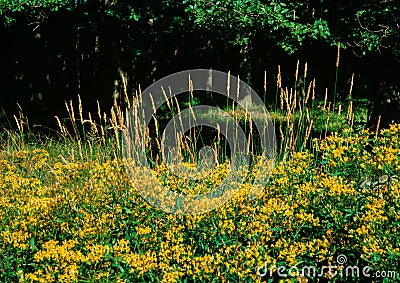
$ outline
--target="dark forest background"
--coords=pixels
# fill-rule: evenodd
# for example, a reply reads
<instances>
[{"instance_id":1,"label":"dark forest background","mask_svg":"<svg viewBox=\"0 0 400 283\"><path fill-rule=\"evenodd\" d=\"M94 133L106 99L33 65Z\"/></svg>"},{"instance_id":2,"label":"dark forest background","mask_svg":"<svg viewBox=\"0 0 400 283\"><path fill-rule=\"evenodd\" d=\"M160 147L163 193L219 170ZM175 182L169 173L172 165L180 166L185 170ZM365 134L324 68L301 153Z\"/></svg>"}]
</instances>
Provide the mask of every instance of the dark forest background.
<instances>
[{"instance_id":1,"label":"dark forest background","mask_svg":"<svg viewBox=\"0 0 400 283\"><path fill-rule=\"evenodd\" d=\"M55 122L54 116L67 117L64 102L80 95L86 111L96 112L98 99L104 110L112 105L114 98L119 99L123 90L122 77L128 77L128 93L135 93L141 85L142 89L164 76L178 71L195 68L210 68L238 75L259 93L263 93L264 71L267 71L267 94L273 95L276 82L277 66L281 66L283 77L293 78L298 59L303 64L308 63L308 77L317 79L317 98L323 99L327 87L332 100L337 80L336 96L338 100L348 99L349 82L353 72L355 79L352 100L369 102L369 126L374 125L380 115L382 125L400 121L400 35L400 2L392 0L378 1L321 1L306 0L294 3L290 1L234 0L225 1L175 0L134 1L118 0L76 0L10 1L0 0L0 34L2 49L0 53L0 125L12 124L12 116L21 109L33 124L53 127ZM340 62L336 81L337 45L340 44Z\"/></svg>"}]
</instances>

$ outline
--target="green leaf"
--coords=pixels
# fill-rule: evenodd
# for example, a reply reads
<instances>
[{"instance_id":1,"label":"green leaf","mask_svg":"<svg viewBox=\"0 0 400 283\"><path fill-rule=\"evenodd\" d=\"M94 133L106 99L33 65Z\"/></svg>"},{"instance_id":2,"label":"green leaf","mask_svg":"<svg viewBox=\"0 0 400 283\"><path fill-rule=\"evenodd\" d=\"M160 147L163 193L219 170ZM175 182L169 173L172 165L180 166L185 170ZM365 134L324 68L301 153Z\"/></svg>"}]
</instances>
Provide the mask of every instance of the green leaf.
<instances>
[{"instance_id":1,"label":"green leaf","mask_svg":"<svg viewBox=\"0 0 400 283\"><path fill-rule=\"evenodd\" d=\"M273 228L269 228L269 230L274 231L281 231L286 230L284 228L272 227Z\"/></svg>"},{"instance_id":2,"label":"green leaf","mask_svg":"<svg viewBox=\"0 0 400 283\"><path fill-rule=\"evenodd\" d=\"M35 238L32 237L30 240L30 244L32 252L34 251L35 247Z\"/></svg>"}]
</instances>

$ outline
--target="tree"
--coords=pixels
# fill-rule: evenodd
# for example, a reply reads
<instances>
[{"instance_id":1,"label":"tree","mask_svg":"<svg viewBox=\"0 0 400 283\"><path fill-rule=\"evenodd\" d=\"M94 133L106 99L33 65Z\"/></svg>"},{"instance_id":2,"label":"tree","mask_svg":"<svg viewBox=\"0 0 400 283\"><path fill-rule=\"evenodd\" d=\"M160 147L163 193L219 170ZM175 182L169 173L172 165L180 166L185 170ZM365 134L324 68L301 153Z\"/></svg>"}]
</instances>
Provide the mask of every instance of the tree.
<instances>
[{"instance_id":1,"label":"tree","mask_svg":"<svg viewBox=\"0 0 400 283\"><path fill-rule=\"evenodd\" d=\"M258 43L268 38L268 43L290 55L312 45L333 46L339 44L356 58L361 58L354 68L362 74L363 94L374 102L372 124L381 115L385 115L389 123L400 110L399 82L395 74L390 73L385 63L399 68L400 45L399 16L399 6L392 0L355 1L304 0L295 2L287 0L206 0L165 0L143 1L111 0L0 0L0 20L3 25L3 39L13 39L15 48L26 40L35 45L35 52L42 54L35 59L43 58L39 69L35 71L31 79L22 74L28 70L27 63L20 70L14 65L35 57L28 50L18 54L10 47L11 57L3 67L3 73L9 76L8 82L16 83L7 69L18 70L12 76L22 78L18 83L26 85L34 97L55 97L44 92L54 92L61 100L79 93L83 97L103 96L110 97L115 91L114 81L118 80L120 69L130 74L131 81L140 82L146 85L156 78L185 67L212 65L216 67L226 64L224 56L234 62L228 65L240 65L239 72L242 79L251 84L258 67L254 48ZM12 38L15 32L23 34L23 38ZM198 57L193 65L187 64ZM131 85L130 91L138 85ZM384 109L396 109L391 112Z\"/></svg>"},{"instance_id":2,"label":"tree","mask_svg":"<svg viewBox=\"0 0 400 283\"><path fill-rule=\"evenodd\" d=\"M386 125L393 122L400 122L400 82L397 74L392 71L400 68L400 7L396 1L385 1L375 0L373 1L323 1L321 6L314 5L316 9L315 14L326 19L329 24L332 35L338 41L344 43L344 46L351 50L355 56L362 58L360 66L363 70L363 81L361 82L363 86L364 95L373 102L373 109L369 125L373 126L377 124L377 120L382 117L381 124Z\"/></svg>"},{"instance_id":3,"label":"tree","mask_svg":"<svg viewBox=\"0 0 400 283\"><path fill-rule=\"evenodd\" d=\"M304 3L300 2L284 1L273 1L269 2L258 0L232 0L226 1L212 0L208 1L190 0L183 1L187 6L186 10L190 18L194 23L196 28L204 30L214 30L218 31L218 37L222 38L234 46L240 46L242 57L242 64L241 66L243 77L250 84L252 70L251 66L252 44L257 36L267 37L290 54L299 49L305 40L326 40L330 38L330 33L327 24L323 19L317 18L306 21L300 20L298 11L304 10Z\"/></svg>"},{"instance_id":4,"label":"tree","mask_svg":"<svg viewBox=\"0 0 400 283\"><path fill-rule=\"evenodd\" d=\"M80 94L87 108L96 107L96 100L100 100L107 105L112 105L113 94L121 91L121 83L116 85L121 73L129 73L132 80L147 84L152 78L141 74L152 74L157 67L160 50L157 45L163 42L164 49L171 47L170 41L178 34L184 20L181 5L175 1L161 1L69 0L54 0L34 1L26 0L10 1L0 0L0 32L8 50L3 61L1 78L5 93L16 93L15 85L26 86L19 94L18 101L28 113L38 117L60 115L58 105L63 106L64 102ZM11 104L14 109L16 96L1 97L1 106L8 109ZM130 84L129 93L138 85ZM46 117L36 122L47 122ZM43 110L47 110L47 114L43 116Z\"/></svg>"},{"instance_id":5,"label":"tree","mask_svg":"<svg viewBox=\"0 0 400 283\"><path fill-rule=\"evenodd\" d=\"M400 88L397 74L390 73L389 68L384 68L385 64L399 67L400 44L400 8L395 1L388 0L360 1L350 1L306 0L298 2L287 1L237 0L222 1L216 0L203 1L199 0L185 0L190 18L194 21L196 27L205 30L214 29L219 31L219 36L224 38L233 45L239 45L243 52L243 62L251 62L251 43L256 35L268 38L290 54L311 42L325 42L331 45L341 44L342 48L348 49L357 57L362 57L360 68L363 68L363 85L366 96L373 101L374 108L370 124L374 124L379 116L384 116L384 124L394 121L400 121ZM251 77L251 66L241 66L248 71L246 76L248 83Z\"/></svg>"}]
</instances>

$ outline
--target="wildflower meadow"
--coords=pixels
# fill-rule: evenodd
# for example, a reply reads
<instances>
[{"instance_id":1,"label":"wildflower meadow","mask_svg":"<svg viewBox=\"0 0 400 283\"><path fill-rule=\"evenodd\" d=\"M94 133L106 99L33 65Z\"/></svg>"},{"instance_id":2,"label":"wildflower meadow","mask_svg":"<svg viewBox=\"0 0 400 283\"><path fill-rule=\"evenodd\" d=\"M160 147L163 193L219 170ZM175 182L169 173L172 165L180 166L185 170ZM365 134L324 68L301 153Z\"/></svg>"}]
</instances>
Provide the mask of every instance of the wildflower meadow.
<instances>
[{"instance_id":1,"label":"wildflower meadow","mask_svg":"<svg viewBox=\"0 0 400 283\"><path fill-rule=\"evenodd\" d=\"M70 117L70 127L57 117L59 139L50 139L31 133L28 120L22 113L16 119L18 130L6 132L1 141L0 162L0 282L383 282L399 282L400 250L400 124L392 124L389 128L372 131L355 126L357 115L351 103L333 106L326 100L316 101L312 82L305 89L301 102L296 103L294 94L278 84L278 105L271 115L277 126L277 156L266 186L257 198L250 200L248 196L259 167L251 167L234 197L215 209L204 213L183 215L165 212L147 202L138 192L134 185L135 175L128 176L129 161L121 154L123 145L124 109L116 103L108 116L99 110L97 121L84 111L80 100L66 104ZM198 179L180 178L171 172L155 149L162 139L155 133L145 146L152 161L152 174L165 188L188 195L211 191L221 184L230 171L229 155L223 157L224 141L216 138L213 145L219 154L217 165L206 169ZM195 144L191 138L180 145L187 169L197 167L189 154ZM244 109L226 108L250 130L251 118L242 115ZM179 109L178 100L170 100L166 109L171 111Z\"/></svg>"}]
</instances>

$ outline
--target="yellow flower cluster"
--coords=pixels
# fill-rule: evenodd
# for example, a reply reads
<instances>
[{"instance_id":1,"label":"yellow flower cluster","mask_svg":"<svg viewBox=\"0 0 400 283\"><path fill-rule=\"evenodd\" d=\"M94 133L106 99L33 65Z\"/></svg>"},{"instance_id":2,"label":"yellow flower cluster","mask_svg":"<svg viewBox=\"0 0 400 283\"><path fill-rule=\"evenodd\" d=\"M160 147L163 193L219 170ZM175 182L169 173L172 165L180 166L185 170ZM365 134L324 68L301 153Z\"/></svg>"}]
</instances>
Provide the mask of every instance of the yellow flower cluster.
<instances>
[{"instance_id":1,"label":"yellow flower cluster","mask_svg":"<svg viewBox=\"0 0 400 283\"><path fill-rule=\"evenodd\" d=\"M232 198L215 210L200 215L181 215L167 214L146 202L138 193L134 180L128 178L125 160L78 162L61 162L43 149L0 154L0 257L1 282L228 282L260 282L265 279L257 275L257 268L265 263L271 266L313 265L319 267L332 263L338 254L347 254L350 265L363 263L377 270L395 270L400 263L399 236L400 206L400 125L394 125L373 139L368 132L336 134L316 143L316 152L297 152L289 159L275 165L263 194L251 202L248 195L252 187L252 179L258 172L251 171ZM171 191L192 195L209 192L222 184L230 171L228 162L202 173L200 179L178 178L163 164L158 164L152 171L152 176ZM299 277L291 277L290 282L306 282L309 278ZM269 171L271 164L264 164ZM272 268L275 276L278 269ZM194 165L186 164L192 170Z\"/></svg>"}]
</instances>

